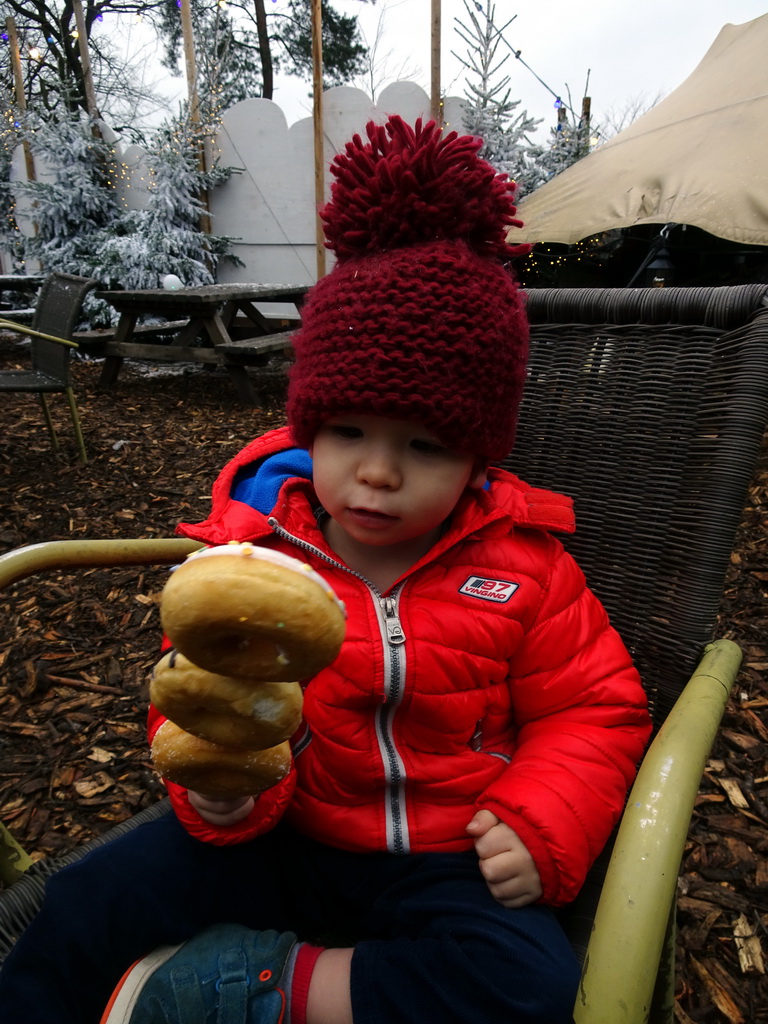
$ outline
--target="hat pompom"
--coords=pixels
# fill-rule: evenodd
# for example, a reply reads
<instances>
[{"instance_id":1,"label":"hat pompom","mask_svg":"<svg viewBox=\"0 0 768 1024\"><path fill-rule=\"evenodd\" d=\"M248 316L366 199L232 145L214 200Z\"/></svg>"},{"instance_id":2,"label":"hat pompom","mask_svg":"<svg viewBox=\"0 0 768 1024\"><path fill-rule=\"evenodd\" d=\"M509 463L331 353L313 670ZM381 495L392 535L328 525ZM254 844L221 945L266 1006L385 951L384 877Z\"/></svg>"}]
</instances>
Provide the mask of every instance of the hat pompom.
<instances>
[{"instance_id":1,"label":"hat pompom","mask_svg":"<svg viewBox=\"0 0 768 1024\"><path fill-rule=\"evenodd\" d=\"M528 251L528 246L511 246L505 241L509 226L521 226L514 203L515 184L477 155L483 140L451 132L443 138L434 120L423 126L419 119L413 128L397 116L391 116L383 127L369 122L366 128L369 143L356 134L332 163L331 170L336 180L331 188L331 200L321 211L327 244L339 261L424 243L453 240L466 242L477 254L504 260Z\"/></svg>"}]
</instances>

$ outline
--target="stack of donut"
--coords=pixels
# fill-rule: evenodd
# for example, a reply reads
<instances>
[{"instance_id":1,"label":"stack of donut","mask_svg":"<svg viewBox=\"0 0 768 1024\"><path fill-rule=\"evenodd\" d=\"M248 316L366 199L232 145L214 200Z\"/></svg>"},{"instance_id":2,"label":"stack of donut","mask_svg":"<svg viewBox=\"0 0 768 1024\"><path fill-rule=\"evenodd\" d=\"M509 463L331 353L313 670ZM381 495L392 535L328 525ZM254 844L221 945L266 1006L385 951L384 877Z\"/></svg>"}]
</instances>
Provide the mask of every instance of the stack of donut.
<instances>
[{"instance_id":1,"label":"stack of donut","mask_svg":"<svg viewBox=\"0 0 768 1024\"><path fill-rule=\"evenodd\" d=\"M309 565L275 550L235 542L195 552L172 573L161 596L162 626L173 647L156 666L150 686L150 700L167 719L154 735L151 751L155 767L166 779L219 800L258 794L283 779L290 769L289 738L300 724L303 694L298 680L309 678L336 658L344 638L345 609L326 582Z\"/></svg>"}]
</instances>

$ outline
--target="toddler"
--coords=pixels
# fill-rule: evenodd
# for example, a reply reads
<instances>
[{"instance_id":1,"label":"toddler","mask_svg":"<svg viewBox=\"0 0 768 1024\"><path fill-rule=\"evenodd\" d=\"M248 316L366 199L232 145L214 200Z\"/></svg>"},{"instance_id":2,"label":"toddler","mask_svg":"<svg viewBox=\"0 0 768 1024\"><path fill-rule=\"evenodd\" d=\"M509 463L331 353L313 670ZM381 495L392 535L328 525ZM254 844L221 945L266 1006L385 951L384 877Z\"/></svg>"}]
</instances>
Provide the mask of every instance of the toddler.
<instances>
[{"instance_id":1,"label":"toddler","mask_svg":"<svg viewBox=\"0 0 768 1024\"><path fill-rule=\"evenodd\" d=\"M508 265L507 231L515 225L514 186L477 156L480 141L394 118L354 139L335 160L332 199L321 215L337 263L307 298L289 382L288 427L255 439L225 468L215 484L210 519L178 530L211 545L247 540L298 556L324 575L348 609L347 636L337 661L304 684L304 721L292 741L293 767L287 778L259 796L223 802L168 782L173 812L130 833L55 877L40 915L14 950L0 979L0 1000L25 1024L95 1023L120 975L132 964L105 1019L136 1024L326 1024L565 1023L571 1021L580 970L553 909L573 900L617 820L651 728L644 692L626 649L554 532L575 529L571 502L492 466L512 451L529 337L524 304ZM164 719L150 710L150 739Z\"/></svg>"}]
</instances>

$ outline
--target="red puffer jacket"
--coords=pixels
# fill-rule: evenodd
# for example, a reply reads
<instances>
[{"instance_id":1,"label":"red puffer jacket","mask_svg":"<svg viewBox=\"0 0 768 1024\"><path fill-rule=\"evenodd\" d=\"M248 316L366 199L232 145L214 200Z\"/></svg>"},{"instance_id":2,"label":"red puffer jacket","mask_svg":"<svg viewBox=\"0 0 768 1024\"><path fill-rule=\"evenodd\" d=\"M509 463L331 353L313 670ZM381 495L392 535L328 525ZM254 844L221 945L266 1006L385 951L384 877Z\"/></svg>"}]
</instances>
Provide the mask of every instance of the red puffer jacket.
<instances>
[{"instance_id":1,"label":"red puffer jacket","mask_svg":"<svg viewBox=\"0 0 768 1024\"><path fill-rule=\"evenodd\" d=\"M281 429L251 443L223 471L215 485L211 518L199 525L182 524L177 531L210 544L250 540L300 556L324 575L348 608L347 637L338 660L305 685L304 724L293 739L294 769L285 781L259 797L249 818L227 829L203 823L179 786L168 784L175 810L190 832L213 843L239 842L270 829L282 814L298 829L327 844L357 851L388 850L397 853L465 850L473 846L464 829L478 808L487 808L514 829L531 853L541 876L545 901L556 906L573 899L618 817L651 728L644 691L626 650L577 566L549 531L574 529L570 499L528 486L504 471L491 470L488 490L465 492L440 542L384 595L337 561L318 528L311 481L284 473L285 481L271 473L273 497L257 499L270 515L232 497L233 487L241 494L265 459L291 446L288 432ZM163 720L154 708L150 714L150 739Z\"/></svg>"}]
</instances>

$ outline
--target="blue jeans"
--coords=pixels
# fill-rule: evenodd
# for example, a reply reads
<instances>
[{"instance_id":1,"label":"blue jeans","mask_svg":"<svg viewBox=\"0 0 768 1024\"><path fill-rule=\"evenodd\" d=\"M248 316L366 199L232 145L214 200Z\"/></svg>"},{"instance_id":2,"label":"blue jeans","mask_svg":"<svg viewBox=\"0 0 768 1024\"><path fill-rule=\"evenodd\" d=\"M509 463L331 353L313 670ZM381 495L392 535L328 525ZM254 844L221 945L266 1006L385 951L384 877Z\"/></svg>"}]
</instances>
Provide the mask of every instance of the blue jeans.
<instances>
[{"instance_id":1,"label":"blue jeans","mask_svg":"<svg viewBox=\"0 0 768 1024\"><path fill-rule=\"evenodd\" d=\"M190 838L171 813L137 828L58 873L49 881L42 909L9 956L0 975L0 1004L3 1020L31 1024L97 1024L116 982L131 963L161 944L181 942L214 922L235 922L257 929L295 930L299 937L319 944L354 945L351 988L354 1024L571 1024L579 976L578 963L552 911L539 905L513 911L502 907L489 894L473 852L413 855L355 854L318 844L281 825L268 835L238 846L216 847Z\"/></svg>"}]
</instances>

